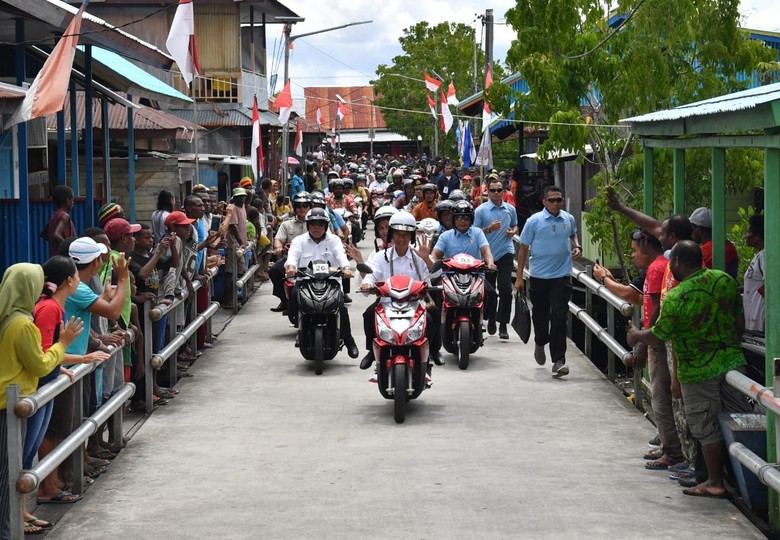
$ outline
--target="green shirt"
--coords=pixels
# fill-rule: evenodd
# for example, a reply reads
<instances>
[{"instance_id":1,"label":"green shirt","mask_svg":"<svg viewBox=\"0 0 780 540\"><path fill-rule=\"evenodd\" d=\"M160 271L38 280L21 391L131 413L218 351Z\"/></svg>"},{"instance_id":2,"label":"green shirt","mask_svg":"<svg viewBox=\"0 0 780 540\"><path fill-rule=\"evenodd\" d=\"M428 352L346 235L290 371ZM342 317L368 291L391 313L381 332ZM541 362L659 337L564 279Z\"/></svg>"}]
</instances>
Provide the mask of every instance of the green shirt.
<instances>
[{"instance_id":1,"label":"green shirt","mask_svg":"<svg viewBox=\"0 0 780 540\"><path fill-rule=\"evenodd\" d=\"M99 272L99 275L106 288L112 283L113 265L119 257L121 253L119 251L111 249L110 254L110 258L103 266ZM126 291L125 302L121 312L120 317L125 324L125 329L129 326L131 317L132 303L131 284L130 279L127 279L125 287Z\"/></svg>"},{"instance_id":2,"label":"green shirt","mask_svg":"<svg viewBox=\"0 0 780 540\"><path fill-rule=\"evenodd\" d=\"M677 372L680 382L684 384L696 383L712 379L745 364L740 338L737 328L737 317L743 314L743 307L736 281L724 272L718 270L702 269L688 277L668 293L663 303L660 316L650 331L659 339L672 342L677 359Z\"/></svg>"}]
</instances>

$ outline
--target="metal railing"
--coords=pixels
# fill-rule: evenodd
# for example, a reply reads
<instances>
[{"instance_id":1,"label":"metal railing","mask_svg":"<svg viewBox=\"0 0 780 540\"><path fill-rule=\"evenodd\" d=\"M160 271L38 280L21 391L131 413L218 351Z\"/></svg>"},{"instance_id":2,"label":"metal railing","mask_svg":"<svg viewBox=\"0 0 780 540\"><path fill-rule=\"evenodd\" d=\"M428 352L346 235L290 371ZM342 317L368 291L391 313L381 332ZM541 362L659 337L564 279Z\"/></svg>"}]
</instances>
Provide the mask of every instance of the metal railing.
<instances>
[{"instance_id":1,"label":"metal railing","mask_svg":"<svg viewBox=\"0 0 780 540\"><path fill-rule=\"evenodd\" d=\"M243 290L245 302L255 290L254 277L255 273L260 269L260 264L255 264L250 267L247 263L248 269L240 278L235 271L233 272L232 277L233 282L232 291L233 314L237 314L240 309L239 294L239 290ZM233 259L232 261L234 270L238 268L237 262L239 257L245 257L249 254L254 254L251 249L238 248L231 250Z\"/></svg>"},{"instance_id":2,"label":"metal railing","mask_svg":"<svg viewBox=\"0 0 780 540\"><path fill-rule=\"evenodd\" d=\"M114 417L112 435L122 438L122 405L135 393L135 386L128 382L97 410L95 414L87 418L83 418L83 379L98 368L103 362L80 364L73 369L73 382L67 375L63 374L40 388L33 395L20 395L20 386L10 384L7 390L7 441L9 474L10 520L12 538L24 538L22 498L37 488L40 483L71 455L73 464L73 493L84 493L84 442L98 430L110 417ZM34 467L28 470L23 470L23 422L64 391L73 386L75 395L75 416L84 420L75 430ZM122 352L123 347L130 344L136 339L131 330L127 330L128 338L117 346L108 346L111 357Z\"/></svg>"}]
</instances>

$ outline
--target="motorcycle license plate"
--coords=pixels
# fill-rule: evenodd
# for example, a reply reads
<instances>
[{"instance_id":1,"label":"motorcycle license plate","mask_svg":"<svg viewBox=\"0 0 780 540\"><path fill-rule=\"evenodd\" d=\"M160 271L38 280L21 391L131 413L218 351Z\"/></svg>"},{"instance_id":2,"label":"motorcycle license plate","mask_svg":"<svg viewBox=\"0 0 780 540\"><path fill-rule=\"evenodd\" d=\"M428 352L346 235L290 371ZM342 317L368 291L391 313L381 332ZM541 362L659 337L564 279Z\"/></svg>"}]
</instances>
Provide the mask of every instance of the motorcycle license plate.
<instances>
[{"instance_id":1,"label":"motorcycle license plate","mask_svg":"<svg viewBox=\"0 0 780 540\"><path fill-rule=\"evenodd\" d=\"M313 273L316 274L325 274L329 273L329 265L326 263L315 263L317 264L313 264Z\"/></svg>"}]
</instances>

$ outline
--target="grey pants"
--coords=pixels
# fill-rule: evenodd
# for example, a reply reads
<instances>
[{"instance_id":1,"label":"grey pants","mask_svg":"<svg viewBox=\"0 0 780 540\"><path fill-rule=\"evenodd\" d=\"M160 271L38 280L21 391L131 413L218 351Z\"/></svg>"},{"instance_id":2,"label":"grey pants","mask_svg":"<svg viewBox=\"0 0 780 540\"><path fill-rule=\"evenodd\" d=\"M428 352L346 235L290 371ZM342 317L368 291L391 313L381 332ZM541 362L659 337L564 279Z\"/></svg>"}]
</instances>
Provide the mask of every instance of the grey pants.
<instances>
[{"instance_id":1,"label":"grey pants","mask_svg":"<svg viewBox=\"0 0 780 540\"><path fill-rule=\"evenodd\" d=\"M667 361L667 355L665 345L658 348L650 346L648 350L648 366L651 383L651 402L664 456L668 462L678 463L684 460L681 444L677 431L672 403L671 386L671 377Z\"/></svg>"}]
</instances>

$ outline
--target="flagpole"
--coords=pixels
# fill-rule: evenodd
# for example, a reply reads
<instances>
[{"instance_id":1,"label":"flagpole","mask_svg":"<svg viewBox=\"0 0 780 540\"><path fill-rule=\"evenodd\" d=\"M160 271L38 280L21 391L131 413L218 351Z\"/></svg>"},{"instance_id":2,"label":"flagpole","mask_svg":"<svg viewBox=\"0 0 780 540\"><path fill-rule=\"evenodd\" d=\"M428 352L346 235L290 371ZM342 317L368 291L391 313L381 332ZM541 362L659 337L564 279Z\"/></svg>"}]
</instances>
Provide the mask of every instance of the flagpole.
<instances>
[{"instance_id":1,"label":"flagpole","mask_svg":"<svg viewBox=\"0 0 780 540\"><path fill-rule=\"evenodd\" d=\"M439 149L438 151L439 143L439 118L434 118L435 122L434 139L434 152L433 159L438 158L439 154ZM439 112L439 104L438 91L434 92L435 108L436 111Z\"/></svg>"},{"instance_id":2,"label":"flagpole","mask_svg":"<svg viewBox=\"0 0 780 540\"><path fill-rule=\"evenodd\" d=\"M195 124L194 135L195 177L193 182L193 186L200 183L199 174L199 142L198 125L199 127L197 112L197 101L195 95L195 91L194 84L191 84L190 87L190 96L193 101L193 123ZM227 188L227 197L229 198L231 190L229 185ZM197 76L193 75L193 83L197 80Z\"/></svg>"}]
</instances>

